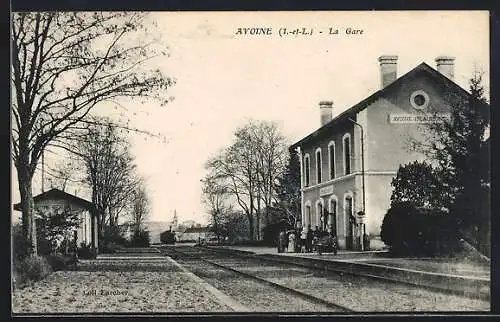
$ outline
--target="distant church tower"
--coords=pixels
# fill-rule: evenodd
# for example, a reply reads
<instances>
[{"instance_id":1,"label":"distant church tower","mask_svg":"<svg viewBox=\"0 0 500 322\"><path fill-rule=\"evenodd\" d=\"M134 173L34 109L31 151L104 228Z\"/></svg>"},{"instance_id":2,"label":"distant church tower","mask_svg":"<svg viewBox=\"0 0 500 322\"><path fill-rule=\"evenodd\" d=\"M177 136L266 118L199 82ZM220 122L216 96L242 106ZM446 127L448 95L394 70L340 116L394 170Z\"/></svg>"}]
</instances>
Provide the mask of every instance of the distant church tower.
<instances>
[{"instance_id":1,"label":"distant church tower","mask_svg":"<svg viewBox=\"0 0 500 322\"><path fill-rule=\"evenodd\" d=\"M177 214L175 209L174 208L174 213L172 223L172 230L176 231L178 227L178 219Z\"/></svg>"}]
</instances>

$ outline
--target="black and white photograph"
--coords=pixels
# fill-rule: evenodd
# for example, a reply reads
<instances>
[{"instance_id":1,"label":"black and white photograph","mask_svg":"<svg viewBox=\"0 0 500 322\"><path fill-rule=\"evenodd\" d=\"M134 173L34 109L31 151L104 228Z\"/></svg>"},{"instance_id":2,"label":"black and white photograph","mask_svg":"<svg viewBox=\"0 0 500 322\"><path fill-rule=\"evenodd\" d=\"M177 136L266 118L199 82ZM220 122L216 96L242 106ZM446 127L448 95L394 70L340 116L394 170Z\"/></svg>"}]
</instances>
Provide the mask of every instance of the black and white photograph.
<instances>
[{"instance_id":1,"label":"black and white photograph","mask_svg":"<svg viewBox=\"0 0 500 322\"><path fill-rule=\"evenodd\" d=\"M246 314L308 315L491 313L490 122L490 12L475 10L373 11L22 11L10 13L11 236L11 316L191 314L195 315Z\"/></svg>"}]
</instances>

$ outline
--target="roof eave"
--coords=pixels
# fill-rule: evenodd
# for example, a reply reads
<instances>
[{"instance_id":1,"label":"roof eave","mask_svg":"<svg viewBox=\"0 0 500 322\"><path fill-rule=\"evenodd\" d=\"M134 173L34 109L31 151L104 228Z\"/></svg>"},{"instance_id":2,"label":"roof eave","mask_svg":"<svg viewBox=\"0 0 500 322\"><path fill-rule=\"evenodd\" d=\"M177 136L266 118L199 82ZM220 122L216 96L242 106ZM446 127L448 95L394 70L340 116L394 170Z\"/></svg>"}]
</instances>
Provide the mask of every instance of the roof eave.
<instances>
[{"instance_id":1,"label":"roof eave","mask_svg":"<svg viewBox=\"0 0 500 322\"><path fill-rule=\"evenodd\" d=\"M377 91L366 98L340 114L329 122L312 133L293 144L289 147L289 151L292 152L296 150L296 148L308 142L313 138L321 134L322 132L345 119L349 115L356 114L365 109L370 104L385 93L393 88L402 81L406 79L421 70L426 70L433 76L440 81L446 86L451 87L468 96L472 95L459 85L437 71L424 62L422 63L395 80L395 81L383 88Z\"/></svg>"}]
</instances>

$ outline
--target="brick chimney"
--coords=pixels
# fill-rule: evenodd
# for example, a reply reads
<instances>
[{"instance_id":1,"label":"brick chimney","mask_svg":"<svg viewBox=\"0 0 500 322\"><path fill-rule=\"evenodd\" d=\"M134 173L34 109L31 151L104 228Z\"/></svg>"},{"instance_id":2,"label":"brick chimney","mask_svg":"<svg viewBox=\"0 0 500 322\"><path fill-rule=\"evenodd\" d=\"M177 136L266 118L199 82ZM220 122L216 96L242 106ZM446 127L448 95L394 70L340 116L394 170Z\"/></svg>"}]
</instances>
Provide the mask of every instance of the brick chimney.
<instances>
[{"instance_id":1,"label":"brick chimney","mask_svg":"<svg viewBox=\"0 0 500 322\"><path fill-rule=\"evenodd\" d=\"M321 124L321 126L323 126L329 122L330 122L332 118L332 114L333 102L331 101L321 101L319 104L320 108Z\"/></svg>"},{"instance_id":2,"label":"brick chimney","mask_svg":"<svg viewBox=\"0 0 500 322\"><path fill-rule=\"evenodd\" d=\"M455 57L447 56L440 56L435 59L438 72L439 72L447 77L452 80L454 79L454 63Z\"/></svg>"},{"instance_id":3,"label":"brick chimney","mask_svg":"<svg viewBox=\"0 0 500 322\"><path fill-rule=\"evenodd\" d=\"M392 55L384 55L377 58L380 63L381 84L381 88L384 88L391 83L396 80L397 76L397 62L398 56Z\"/></svg>"}]
</instances>

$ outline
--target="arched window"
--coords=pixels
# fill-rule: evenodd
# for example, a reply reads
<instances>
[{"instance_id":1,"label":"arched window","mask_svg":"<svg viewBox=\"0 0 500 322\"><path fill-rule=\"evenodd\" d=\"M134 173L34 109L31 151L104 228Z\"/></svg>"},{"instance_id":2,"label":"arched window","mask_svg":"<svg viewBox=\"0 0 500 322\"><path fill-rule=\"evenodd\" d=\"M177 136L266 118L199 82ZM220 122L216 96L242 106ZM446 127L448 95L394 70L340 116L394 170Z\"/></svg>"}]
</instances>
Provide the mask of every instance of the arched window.
<instances>
[{"instance_id":1,"label":"arched window","mask_svg":"<svg viewBox=\"0 0 500 322\"><path fill-rule=\"evenodd\" d=\"M344 174L347 175L351 173L351 137L349 133L346 133L343 137L343 158L344 170Z\"/></svg>"},{"instance_id":2,"label":"arched window","mask_svg":"<svg viewBox=\"0 0 500 322\"><path fill-rule=\"evenodd\" d=\"M344 223L343 227L345 234L348 248L350 249L352 246L350 243L352 242L353 226L354 224L353 219L354 221L353 197L352 192L349 192L344 195L344 217L343 215Z\"/></svg>"},{"instance_id":3,"label":"arched window","mask_svg":"<svg viewBox=\"0 0 500 322\"><path fill-rule=\"evenodd\" d=\"M321 199L320 199L316 201L316 219L314 225L311 226L313 227L317 227L317 229L321 229L323 225L322 223L324 219L323 218L323 203Z\"/></svg>"},{"instance_id":4,"label":"arched window","mask_svg":"<svg viewBox=\"0 0 500 322\"><path fill-rule=\"evenodd\" d=\"M338 203L337 196L333 195L332 195L329 200L329 223L328 221L329 226L331 226L335 234L336 234L337 230L338 230L337 225Z\"/></svg>"},{"instance_id":5,"label":"arched window","mask_svg":"<svg viewBox=\"0 0 500 322\"><path fill-rule=\"evenodd\" d=\"M322 163L321 148L317 148L316 151L315 155L316 159L316 174L317 182L318 184L322 182Z\"/></svg>"},{"instance_id":6,"label":"arched window","mask_svg":"<svg viewBox=\"0 0 500 322\"><path fill-rule=\"evenodd\" d=\"M334 141L331 141L328 145L328 149L329 169L329 178L330 180L335 178L335 169L336 171L335 162L335 145Z\"/></svg>"},{"instance_id":7,"label":"arched window","mask_svg":"<svg viewBox=\"0 0 500 322\"><path fill-rule=\"evenodd\" d=\"M309 154L306 154L304 158L304 183L305 187L308 187L310 184L310 159Z\"/></svg>"}]
</instances>

